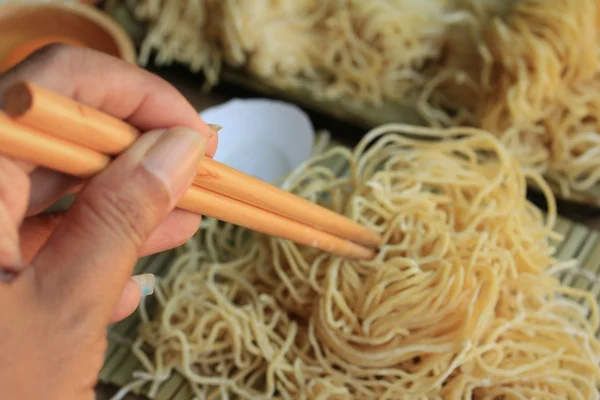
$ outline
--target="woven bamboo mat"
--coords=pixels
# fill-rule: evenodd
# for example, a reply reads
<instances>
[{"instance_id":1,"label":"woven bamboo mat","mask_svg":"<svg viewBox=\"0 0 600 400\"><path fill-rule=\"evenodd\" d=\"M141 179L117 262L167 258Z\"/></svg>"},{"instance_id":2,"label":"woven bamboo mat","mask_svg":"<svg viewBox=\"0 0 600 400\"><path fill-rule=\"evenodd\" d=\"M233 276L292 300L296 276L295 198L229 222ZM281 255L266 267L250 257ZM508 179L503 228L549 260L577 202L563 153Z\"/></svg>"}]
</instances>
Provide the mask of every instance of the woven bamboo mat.
<instances>
[{"instance_id":1,"label":"woven bamboo mat","mask_svg":"<svg viewBox=\"0 0 600 400\"><path fill-rule=\"evenodd\" d=\"M593 293L596 299L600 302L600 280L595 278L600 275L600 232L588 228L583 225L563 218L559 218L555 230L564 235L564 239L557 249L558 258L563 260L578 259L579 268L562 273L560 279L566 285L589 290ZM106 355L105 364L100 375L100 381L121 387L132 381L132 373L137 370L143 370L142 365L130 352L129 345L135 338L139 321L138 313L134 314L113 327L109 334L109 345ZM174 374L162 387L155 399L160 400L191 400L193 395L181 375ZM173 258L171 253L167 252L140 260L136 268L136 273L153 273L159 276L165 272ZM338 172L342 172L343 165L331 166Z\"/></svg>"}]
</instances>

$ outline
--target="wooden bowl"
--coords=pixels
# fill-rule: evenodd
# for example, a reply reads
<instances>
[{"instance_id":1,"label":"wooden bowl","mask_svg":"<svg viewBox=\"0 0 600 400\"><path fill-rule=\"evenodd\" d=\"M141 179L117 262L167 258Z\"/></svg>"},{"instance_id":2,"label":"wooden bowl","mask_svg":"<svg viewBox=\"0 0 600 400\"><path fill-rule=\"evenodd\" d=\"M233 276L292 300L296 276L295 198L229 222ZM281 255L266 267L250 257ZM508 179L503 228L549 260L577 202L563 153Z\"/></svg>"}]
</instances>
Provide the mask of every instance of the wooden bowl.
<instances>
[{"instance_id":1,"label":"wooden bowl","mask_svg":"<svg viewBox=\"0 0 600 400\"><path fill-rule=\"evenodd\" d=\"M83 4L69 4L46 3L42 4L11 4L0 6L0 74L18 63L36 50L51 43L62 43L83 46L115 56L132 63L136 62L136 54L133 42L127 34L111 17L99 10L89 5Z\"/></svg>"}]
</instances>

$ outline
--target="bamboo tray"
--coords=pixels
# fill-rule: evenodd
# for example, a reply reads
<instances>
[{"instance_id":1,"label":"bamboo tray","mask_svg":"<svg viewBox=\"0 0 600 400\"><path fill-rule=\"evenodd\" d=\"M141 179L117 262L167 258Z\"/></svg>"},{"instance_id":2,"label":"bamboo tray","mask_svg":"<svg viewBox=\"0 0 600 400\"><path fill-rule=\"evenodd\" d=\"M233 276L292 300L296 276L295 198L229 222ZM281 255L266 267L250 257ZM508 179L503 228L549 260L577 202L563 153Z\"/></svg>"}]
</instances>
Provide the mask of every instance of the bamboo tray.
<instances>
[{"instance_id":1,"label":"bamboo tray","mask_svg":"<svg viewBox=\"0 0 600 400\"><path fill-rule=\"evenodd\" d=\"M596 281L590 281L590 277L596 277L600 275L600 233L581 224L559 217L555 230L564 235L564 239L558 247L557 252L558 258L564 260L577 258L579 268L587 272L569 271L561 274L560 281L569 286L590 290L600 303L600 278ZM100 381L120 388L132 380L132 372L144 369L135 356L130 352L128 343L135 339L140 320L137 312L125 320L112 327L109 333L109 344L106 354L105 363L100 375ZM182 376L175 374L164 383L156 398L151 400L189 400L194 397ZM173 253L168 252L142 259L136 267L136 274L143 273L153 273L159 275L165 273L173 258ZM331 165L332 170L342 175L344 166L343 161L338 165ZM332 141L331 146L338 144ZM600 338L600 331L596 334Z\"/></svg>"}]
</instances>

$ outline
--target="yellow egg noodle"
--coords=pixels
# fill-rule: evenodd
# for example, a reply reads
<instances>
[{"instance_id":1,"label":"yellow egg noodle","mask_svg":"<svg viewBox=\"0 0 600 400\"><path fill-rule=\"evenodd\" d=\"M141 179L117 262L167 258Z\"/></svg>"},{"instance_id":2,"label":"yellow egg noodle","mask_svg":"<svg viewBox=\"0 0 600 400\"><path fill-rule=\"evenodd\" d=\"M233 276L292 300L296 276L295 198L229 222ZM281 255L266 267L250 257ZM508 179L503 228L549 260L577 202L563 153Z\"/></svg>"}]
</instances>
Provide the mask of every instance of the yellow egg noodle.
<instances>
[{"instance_id":1,"label":"yellow egg noodle","mask_svg":"<svg viewBox=\"0 0 600 400\"><path fill-rule=\"evenodd\" d=\"M417 105L419 112L432 126L475 126L496 134L523 165L539 170L556 186L563 197L570 198L572 191L587 191L600 183L598 84L600 10L596 0L254 0L136 0L137 18L149 23L149 31L142 46L140 61L148 64L151 53L156 52L158 65L176 61L189 65L193 71L203 70L209 87L217 82L223 61L233 67L243 67L281 87L304 87L320 98L353 100L377 106L388 100Z\"/></svg>"},{"instance_id":2,"label":"yellow egg noodle","mask_svg":"<svg viewBox=\"0 0 600 400\"><path fill-rule=\"evenodd\" d=\"M600 182L600 167L597 156L600 152L600 92L599 46L600 12L597 0L529 0L493 1L460 0L466 8L472 12L471 24L453 27L447 42L445 56L440 59L431 79L422 94L419 109L432 125L473 125L496 134L523 165L539 170L550 180L558 185L562 196L569 197L571 190L587 191ZM453 118L440 110L453 108Z\"/></svg>"},{"instance_id":3,"label":"yellow egg noodle","mask_svg":"<svg viewBox=\"0 0 600 400\"><path fill-rule=\"evenodd\" d=\"M599 326L598 305L590 292L562 286L554 275L561 270L573 270L573 263L559 262L552 256L561 237L552 230L556 214L554 197L536 171L523 169L492 134L473 128L423 128L391 123L370 131L354 150L339 146L313 157L286 180L283 188L345 215L383 235L382 249L373 261L348 260L208 219L197 236L184 246L165 277L156 286L157 310L141 308L142 322L133 350L145 370L136 372L131 383L114 398L141 387L151 398L174 372L181 374L198 399L599 399L600 378L600 341L595 337ZM526 181L534 180L547 196L548 218L526 199ZM333 162L345 161L350 172L338 175L329 166Z\"/></svg>"},{"instance_id":4,"label":"yellow egg noodle","mask_svg":"<svg viewBox=\"0 0 600 400\"><path fill-rule=\"evenodd\" d=\"M138 20L149 22L149 30L141 49L141 64L147 64L152 53L156 51L158 64L179 62L189 65L193 71L203 71L210 86L217 82L222 61L234 67L243 67L284 87L305 87L321 98L333 99L346 98L377 104L388 98L402 101L426 80L421 71L426 63L438 57L447 27L462 19L462 12L452 12L449 8L449 0L251 0L137 0L135 9Z\"/></svg>"}]
</instances>

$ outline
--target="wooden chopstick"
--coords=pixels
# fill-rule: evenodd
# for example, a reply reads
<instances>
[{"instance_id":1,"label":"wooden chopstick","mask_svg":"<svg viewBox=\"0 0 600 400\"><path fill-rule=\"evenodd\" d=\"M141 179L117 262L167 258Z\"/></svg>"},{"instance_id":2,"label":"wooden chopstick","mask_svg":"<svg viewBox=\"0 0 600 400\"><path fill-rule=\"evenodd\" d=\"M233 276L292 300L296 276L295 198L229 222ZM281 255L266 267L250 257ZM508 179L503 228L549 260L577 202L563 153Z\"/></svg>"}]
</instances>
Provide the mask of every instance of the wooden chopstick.
<instances>
[{"instance_id":1,"label":"wooden chopstick","mask_svg":"<svg viewBox=\"0 0 600 400\"><path fill-rule=\"evenodd\" d=\"M49 135L39 132L34 129L21 125L12 120L7 114L0 112L0 152L11 157L20 158L56 171L82 178L88 178L105 168L110 162L110 157L82 146L68 143Z\"/></svg>"},{"instance_id":2,"label":"wooden chopstick","mask_svg":"<svg viewBox=\"0 0 600 400\"><path fill-rule=\"evenodd\" d=\"M373 250L287 218L253 206L203 188L192 186L178 205L179 207L199 214L203 214L220 220L241 226L276 237L280 237L328 252L351 258L364 259L371 259L377 254Z\"/></svg>"},{"instance_id":3,"label":"wooden chopstick","mask_svg":"<svg viewBox=\"0 0 600 400\"><path fill-rule=\"evenodd\" d=\"M215 190L199 187L192 187L177 206L193 212L204 214L234 224L330 252L349 257L368 259L374 257L374 252L367 248L353 243L342 236L338 237L296 220L279 215L236 199ZM92 176L107 166L111 157L81 145L51 136L47 133L23 124L5 114L0 113L0 151L16 158L20 158L67 174L85 178ZM231 179L246 179L247 175L215 162L216 166L212 173L199 167L199 172L216 177L217 184L212 186L218 189L224 185L222 182ZM282 192L296 200L300 199L270 185L264 184L271 190ZM83 115L90 115L89 110L83 109ZM245 190L256 191L249 184ZM258 204L262 199L260 198L251 200ZM304 202L321 209L320 207L301 199ZM201 163L214 161L206 158ZM13 104L5 99L5 104ZM344 218L332 212L337 217ZM205 177L197 180L209 179ZM351 224L358 225L348 220Z\"/></svg>"},{"instance_id":4,"label":"wooden chopstick","mask_svg":"<svg viewBox=\"0 0 600 400\"><path fill-rule=\"evenodd\" d=\"M362 259L371 259L376 254L373 250L295 221L197 186L192 186L178 203L177 207L196 213L205 215L273 236L279 237L346 257ZM110 163L110 157L103 154L69 142L49 136L32 128L21 125L0 110L0 153L77 177L88 178L103 170Z\"/></svg>"},{"instance_id":5,"label":"wooden chopstick","mask_svg":"<svg viewBox=\"0 0 600 400\"><path fill-rule=\"evenodd\" d=\"M123 121L68 98L27 82L20 82L7 90L4 99L4 106L8 114L19 123L35 128L48 134L89 148L107 154L118 154L127 148L141 134L136 129ZM338 214L227 166L206 157L199 163L195 185L230 197L332 234L369 247L378 247L382 238L372 231Z\"/></svg>"},{"instance_id":6,"label":"wooden chopstick","mask_svg":"<svg viewBox=\"0 0 600 400\"><path fill-rule=\"evenodd\" d=\"M30 83L20 82L7 89L3 98L5 111L14 119L23 124L42 131L56 137L105 154L112 155L118 154L131 145L137 138L139 134L135 128L123 121L108 115L94 108L76 102Z\"/></svg>"}]
</instances>

